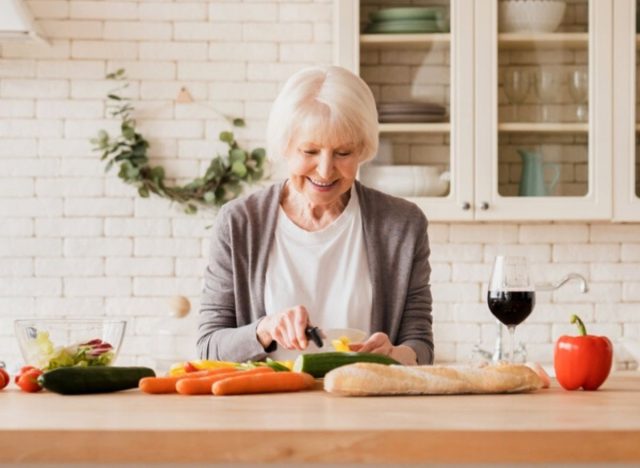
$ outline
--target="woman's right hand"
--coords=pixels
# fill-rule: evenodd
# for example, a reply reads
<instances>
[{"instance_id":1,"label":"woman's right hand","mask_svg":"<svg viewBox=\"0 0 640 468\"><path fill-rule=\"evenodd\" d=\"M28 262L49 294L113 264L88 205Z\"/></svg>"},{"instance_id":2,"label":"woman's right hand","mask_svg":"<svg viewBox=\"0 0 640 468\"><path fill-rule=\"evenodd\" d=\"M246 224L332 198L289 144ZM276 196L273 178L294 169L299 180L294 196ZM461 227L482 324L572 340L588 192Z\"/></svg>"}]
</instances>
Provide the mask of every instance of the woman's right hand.
<instances>
[{"instance_id":1,"label":"woman's right hand","mask_svg":"<svg viewBox=\"0 0 640 468\"><path fill-rule=\"evenodd\" d=\"M278 313L265 316L259 323L257 329L258 339L264 348L268 347L273 340L288 350L303 350L307 348L308 342L305 333L305 329L309 322L309 315L306 309L303 305L298 305L284 310Z\"/></svg>"}]
</instances>

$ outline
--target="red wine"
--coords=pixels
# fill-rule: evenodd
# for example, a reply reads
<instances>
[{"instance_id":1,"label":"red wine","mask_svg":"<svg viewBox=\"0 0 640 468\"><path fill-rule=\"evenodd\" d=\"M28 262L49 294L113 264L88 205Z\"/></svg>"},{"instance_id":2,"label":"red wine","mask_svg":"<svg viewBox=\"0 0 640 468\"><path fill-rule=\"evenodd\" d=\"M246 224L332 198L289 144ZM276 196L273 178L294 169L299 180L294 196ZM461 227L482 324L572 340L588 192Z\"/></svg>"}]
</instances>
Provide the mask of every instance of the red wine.
<instances>
[{"instance_id":1,"label":"red wine","mask_svg":"<svg viewBox=\"0 0 640 468\"><path fill-rule=\"evenodd\" d=\"M535 291L489 291L487 297L488 306L494 316L503 324L509 326L515 326L520 324L529 316L533 309L535 304Z\"/></svg>"}]
</instances>

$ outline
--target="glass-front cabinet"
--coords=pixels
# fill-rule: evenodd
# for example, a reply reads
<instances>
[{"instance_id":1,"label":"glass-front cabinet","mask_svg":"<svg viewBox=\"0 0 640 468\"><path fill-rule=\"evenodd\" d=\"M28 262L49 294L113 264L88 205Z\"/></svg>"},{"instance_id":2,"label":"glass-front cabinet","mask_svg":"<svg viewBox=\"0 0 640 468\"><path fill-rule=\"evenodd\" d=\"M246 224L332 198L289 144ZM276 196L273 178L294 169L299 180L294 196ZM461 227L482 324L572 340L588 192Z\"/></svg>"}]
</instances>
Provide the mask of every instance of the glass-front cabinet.
<instances>
[{"instance_id":1,"label":"glass-front cabinet","mask_svg":"<svg viewBox=\"0 0 640 468\"><path fill-rule=\"evenodd\" d=\"M612 215L612 84L613 2L601 0L365 0L335 1L337 32L334 55L337 63L358 73L370 86L378 104L381 144L377 159L360 170L360 179L367 184L418 203L432 220L610 219Z\"/></svg>"},{"instance_id":2,"label":"glass-front cabinet","mask_svg":"<svg viewBox=\"0 0 640 468\"><path fill-rule=\"evenodd\" d=\"M466 0L418 0L405 2L377 0L335 2L338 27L335 54L338 64L347 67L362 77L372 90L377 103L380 125L380 148L375 160L361 168L359 178L365 184L383 191L412 200L424 209L431 219L473 220L473 79L473 8L465 8Z\"/></svg>"},{"instance_id":3,"label":"glass-front cabinet","mask_svg":"<svg viewBox=\"0 0 640 468\"><path fill-rule=\"evenodd\" d=\"M476 203L482 211L475 217L482 219L609 219L611 215L611 144L612 128L611 81L612 59L611 3L598 0L539 1L535 0L477 0L475 13L476 41L476 153Z\"/></svg>"},{"instance_id":4,"label":"glass-front cabinet","mask_svg":"<svg viewBox=\"0 0 640 468\"><path fill-rule=\"evenodd\" d=\"M640 48L640 0L615 0L614 5L614 37L613 41L614 59L614 108L615 112L614 123L614 219L618 221L640 221Z\"/></svg>"}]
</instances>

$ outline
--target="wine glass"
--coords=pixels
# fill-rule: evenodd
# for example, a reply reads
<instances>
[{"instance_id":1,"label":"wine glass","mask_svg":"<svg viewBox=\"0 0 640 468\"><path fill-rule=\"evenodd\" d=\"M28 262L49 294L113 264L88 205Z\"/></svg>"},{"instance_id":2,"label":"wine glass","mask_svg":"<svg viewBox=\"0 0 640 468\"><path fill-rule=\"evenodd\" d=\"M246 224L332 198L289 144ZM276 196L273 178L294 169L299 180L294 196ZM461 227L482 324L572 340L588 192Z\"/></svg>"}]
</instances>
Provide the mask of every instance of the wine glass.
<instances>
[{"instance_id":1,"label":"wine glass","mask_svg":"<svg viewBox=\"0 0 640 468\"><path fill-rule=\"evenodd\" d=\"M525 257L511 256L497 256L494 263L488 291L487 300L490 311L500 322L508 327L510 338L508 362L514 362L514 351L515 327L524 321L531 313L535 304L535 296L534 285L531 278L527 261Z\"/></svg>"},{"instance_id":2,"label":"wine glass","mask_svg":"<svg viewBox=\"0 0 640 468\"><path fill-rule=\"evenodd\" d=\"M541 120L544 122L549 122L552 120L549 105L555 101L561 82L560 76L556 70L548 69L540 69L536 75L535 83L536 93L542 105L541 112Z\"/></svg>"},{"instance_id":3,"label":"wine glass","mask_svg":"<svg viewBox=\"0 0 640 468\"><path fill-rule=\"evenodd\" d=\"M586 121L588 117L588 108L586 104L588 99L588 75L586 71L581 69L574 69L569 74L569 92L573 100L577 104L576 111L576 115L577 121L582 122Z\"/></svg>"},{"instance_id":4,"label":"wine glass","mask_svg":"<svg viewBox=\"0 0 640 468\"><path fill-rule=\"evenodd\" d=\"M531 82L530 73L524 69L516 68L507 68L504 73L504 80L503 87L505 94L509 101L513 106L513 121L518 121L519 117L518 106L524 102L531 86Z\"/></svg>"}]
</instances>

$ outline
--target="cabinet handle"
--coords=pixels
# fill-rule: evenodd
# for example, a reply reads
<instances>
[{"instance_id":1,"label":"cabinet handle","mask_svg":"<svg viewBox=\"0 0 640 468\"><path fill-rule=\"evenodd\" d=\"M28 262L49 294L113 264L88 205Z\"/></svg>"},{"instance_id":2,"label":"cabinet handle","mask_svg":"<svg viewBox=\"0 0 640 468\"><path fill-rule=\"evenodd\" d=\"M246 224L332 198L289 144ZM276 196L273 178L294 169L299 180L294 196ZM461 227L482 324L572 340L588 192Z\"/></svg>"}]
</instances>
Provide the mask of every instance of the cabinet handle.
<instances>
[{"instance_id":1,"label":"cabinet handle","mask_svg":"<svg viewBox=\"0 0 640 468\"><path fill-rule=\"evenodd\" d=\"M468 202L463 202L461 205L462 210L466 211L470 209L471 207L470 203Z\"/></svg>"},{"instance_id":2,"label":"cabinet handle","mask_svg":"<svg viewBox=\"0 0 640 468\"><path fill-rule=\"evenodd\" d=\"M489 209L489 203L487 202L482 202L480 206L480 209L485 211Z\"/></svg>"}]
</instances>

